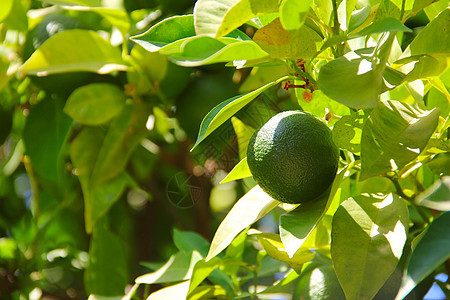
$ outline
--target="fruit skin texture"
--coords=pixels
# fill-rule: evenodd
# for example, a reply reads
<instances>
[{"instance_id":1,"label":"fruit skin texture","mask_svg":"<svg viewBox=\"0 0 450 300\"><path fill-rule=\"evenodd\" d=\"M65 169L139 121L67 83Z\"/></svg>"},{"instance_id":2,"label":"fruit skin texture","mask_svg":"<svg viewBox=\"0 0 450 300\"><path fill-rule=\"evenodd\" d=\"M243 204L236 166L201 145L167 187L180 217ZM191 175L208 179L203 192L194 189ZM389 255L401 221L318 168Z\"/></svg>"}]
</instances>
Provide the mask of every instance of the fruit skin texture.
<instances>
[{"instance_id":1,"label":"fruit skin texture","mask_svg":"<svg viewBox=\"0 0 450 300\"><path fill-rule=\"evenodd\" d=\"M338 165L339 155L339 148L333 143L331 130L319 119L307 112L297 111L285 111L276 115L255 132L249 142L247 157L249 168L255 180L265 192L278 201L296 204L310 201L315 199L328 189L335 177Z\"/></svg>"}]
</instances>

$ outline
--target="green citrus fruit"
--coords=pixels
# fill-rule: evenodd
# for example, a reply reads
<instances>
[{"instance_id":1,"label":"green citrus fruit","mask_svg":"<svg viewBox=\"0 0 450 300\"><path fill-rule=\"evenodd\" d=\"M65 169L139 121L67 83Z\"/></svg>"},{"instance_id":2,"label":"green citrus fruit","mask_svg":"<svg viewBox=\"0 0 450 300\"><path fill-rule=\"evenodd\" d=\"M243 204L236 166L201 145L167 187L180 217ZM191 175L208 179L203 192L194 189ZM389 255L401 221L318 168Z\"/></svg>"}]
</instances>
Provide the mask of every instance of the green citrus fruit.
<instances>
[{"instance_id":1,"label":"green citrus fruit","mask_svg":"<svg viewBox=\"0 0 450 300\"><path fill-rule=\"evenodd\" d=\"M339 150L332 140L332 134L327 125L310 113L299 111L288 111L277 114L255 132L249 142L247 153L248 166L255 180L265 192L275 199L283 202L296 204L313 200L326 191L333 181L337 171L339 156Z\"/></svg>"}]
</instances>

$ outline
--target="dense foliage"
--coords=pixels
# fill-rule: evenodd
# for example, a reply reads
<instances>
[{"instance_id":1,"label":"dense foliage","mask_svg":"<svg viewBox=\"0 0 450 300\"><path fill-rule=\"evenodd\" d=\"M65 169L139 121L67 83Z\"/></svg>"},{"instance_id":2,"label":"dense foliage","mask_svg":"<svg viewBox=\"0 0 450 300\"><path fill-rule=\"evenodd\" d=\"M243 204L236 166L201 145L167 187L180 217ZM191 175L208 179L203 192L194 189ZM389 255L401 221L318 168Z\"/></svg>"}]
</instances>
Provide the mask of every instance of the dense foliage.
<instances>
[{"instance_id":1,"label":"dense foliage","mask_svg":"<svg viewBox=\"0 0 450 300\"><path fill-rule=\"evenodd\" d=\"M269 299L274 297L286 299L421 299L434 292L434 299L449 297L450 219L450 90L450 11L448 0L271 0L117 0L4 0L0 1L0 257L0 299L70 298L75 299L113 297L129 299ZM340 149L339 171L328 191L319 198L299 205L284 204L266 195L252 178L246 159L248 141L255 130L280 111L303 110L314 114L331 128L334 142Z\"/></svg>"}]
</instances>

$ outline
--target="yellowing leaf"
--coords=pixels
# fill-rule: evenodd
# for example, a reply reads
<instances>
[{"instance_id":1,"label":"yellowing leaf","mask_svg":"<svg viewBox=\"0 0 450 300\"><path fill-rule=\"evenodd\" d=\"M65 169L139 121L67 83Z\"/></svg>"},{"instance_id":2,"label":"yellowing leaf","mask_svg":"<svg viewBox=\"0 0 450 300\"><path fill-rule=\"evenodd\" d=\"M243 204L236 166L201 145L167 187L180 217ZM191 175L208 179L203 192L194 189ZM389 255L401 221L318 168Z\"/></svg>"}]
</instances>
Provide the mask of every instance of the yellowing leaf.
<instances>
[{"instance_id":1,"label":"yellowing leaf","mask_svg":"<svg viewBox=\"0 0 450 300\"><path fill-rule=\"evenodd\" d=\"M294 33L291 33L285 30L282 25L279 18L274 20L274 21L258 30L254 36L254 41L258 43L262 48L265 51L273 58L288 58L292 59L305 58L312 58L316 53L318 48L316 44L319 44L319 49L322 40L316 32L307 26L304 26L299 30Z\"/></svg>"}]
</instances>

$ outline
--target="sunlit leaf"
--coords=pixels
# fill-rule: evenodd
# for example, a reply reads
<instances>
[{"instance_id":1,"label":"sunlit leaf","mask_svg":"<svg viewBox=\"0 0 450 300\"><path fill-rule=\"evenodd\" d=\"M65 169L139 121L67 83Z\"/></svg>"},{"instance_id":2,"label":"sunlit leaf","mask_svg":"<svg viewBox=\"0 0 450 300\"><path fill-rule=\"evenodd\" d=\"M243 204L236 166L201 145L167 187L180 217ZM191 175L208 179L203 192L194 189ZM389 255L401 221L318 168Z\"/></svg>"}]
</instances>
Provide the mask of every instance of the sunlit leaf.
<instances>
[{"instance_id":1,"label":"sunlit leaf","mask_svg":"<svg viewBox=\"0 0 450 300\"><path fill-rule=\"evenodd\" d=\"M303 244L322 218L331 204L347 169L346 167L337 175L332 185L328 191L317 199L313 201L304 203L294 210L293 210L286 214L280 216L280 224L279 226L280 236L289 257L292 257Z\"/></svg>"},{"instance_id":2,"label":"sunlit leaf","mask_svg":"<svg viewBox=\"0 0 450 300\"><path fill-rule=\"evenodd\" d=\"M107 41L102 38L97 32L77 29L60 32L51 37L40 46L24 64L21 68L21 71L31 75L43 76L49 74L76 71L89 71L104 74L114 71L126 71L127 67L122 59L121 53L119 49L114 47Z\"/></svg>"},{"instance_id":3,"label":"sunlit leaf","mask_svg":"<svg viewBox=\"0 0 450 300\"><path fill-rule=\"evenodd\" d=\"M122 110L125 105L125 95L123 91L115 85L104 83L95 83L93 84L85 85L75 90L69 97L63 110L76 121L82 124L93 125L98 125L106 122L110 120Z\"/></svg>"},{"instance_id":4,"label":"sunlit leaf","mask_svg":"<svg viewBox=\"0 0 450 300\"><path fill-rule=\"evenodd\" d=\"M189 291L188 295L192 293L196 287L200 285L214 270L215 269L221 265L222 265L222 261L219 257L215 257L208 261L203 260L199 261L195 264L190 282Z\"/></svg>"},{"instance_id":5,"label":"sunlit leaf","mask_svg":"<svg viewBox=\"0 0 450 300\"><path fill-rule=\"evenodd\" d=\"M443 72L444 72L447 66L446 59L444 58L439 58L437 59L431 56L427 55L421 55L418 59L414 65L414 69L406 75L403 81L406 82L411 82L415 80L435 76L439 76Z\"/></svg>"},{"instance_id":6,"label":"sunlit leaf","mask_svg":"<svg viewBox=\"0 0 450 300\"><path fill-rule=\"evenodd\" d=\"M450 212L445 212L434 220L427 229L420 240L417 244L409 260L406 272L406 276L404 276L401 288L395 299L398 300L403 299L413 288L430 274L434 270L440 265L450 258L450 231L448 230L450 227Z\"/></svg>"},{"instance_id":7,"label":"sunlit leaf","mask_svg":"<svg viewBox=\"0 0 450 300\"><path fill-rule=\"evenodd\" d=\"M195 36L194 21L193 15L184 15L182 16L176 16L168 18L154 25L144 33L131 37L132 40L148 51L153 52L163 50L173 43L177 41Z\"/></svg>"},{"instance_id":8,"label":"sunlit leaf","mask_svg":"<svg viewBox=\"0 0 450 300\"><path fill-rule=\"evenodd\" d=\"M272 233L267 233L257 232L256 235L259 242L268 255L277 260L285 262L299 274L301 273L301 269L303 264L310 261L315 257L315 253L307 249L302 248L295 252L292 256L288 254L280 238L280 235Z\"/></svg>"},{"instance_id":9,"label":"sunlit leaf","mask_svg":"<svg viewBox=\"0 0 450 300\"><path fill-rule=\"evenodd\" d=\"M354 52L350 52L324 65L320 70L318 82L319 87L326 95L334 100L351 107L356 108L364 108L375 107L377 103L379 95L382 91L383 85L383 72L386 66L386 62L390 51L393 39L395 35L391 32L385 39L381 39L380 44L377 49L371 48L366 48L358 50Z\"/></svg>"},{"instance_id":10,"label":"sunlit leaf","mask_svg":"<svg viewBox=\"0 0 450 300\"><path fill-rule=\"evenodd\" d=\"M367 194L350 198L342 203L336 212L333 218L331 242L331 255L336 273L347 299L372 299L394 270L402 254L404 245L406 241L409 224L409 217L407 205L404 201L394 194L384 195L371 195Z\"/></svg>"},{"instance_id":11,"label":"sunlit leaf","mask_svg":"<svg viewBox=\"0 0 450 300\"><path fill-rule=\"evenodd\" d=\"M252 176L252 175L248 166L247 160L246 156L232 169L224 179L220 182L221 184L240 179Z\"/></svg>"},{"instance_id":12,"label":"sunlit leaf","mask_svg":"<svg viewBox=\"0 0 450 300\"><path fill-rule=\"evenodd\" d=\"M239 157L241 160L247 157L247 150L249 141L255 130L256 129L246 124L237 118L232 116L231 121L232 125L238 140Z\"/></svg>"},{"instance_id":13,"label":"sunlit leaf","mask_svg":"<svg viewBox=\"0 0 450 300\"><path fill-rule=\"evenodd\" d=\"M233 30L237 28L252 18L262 14L270 13L278 11L278 1L268 0L198 0L194 8L194 20L196 33L213 37L219 37L224 36Z\"/></svg>"},{"instance_id":14,"label":"sunlit leaf","mask_svg":"<svg viewBox=\"0 0 450 300\"><path fill-rule=\"evenodd\" d=\"M413 32L410 28L406 26L397 19L390 17L389 18L381 19L374 22L360 31L359 31L353 35L358 36L364 36L372 34L387 32Z\"/></svg>"},{"instance_id":15,"label":"sunlit leaf","mask_svg":"<svg viewBox=\"0 0 450 300\"><path fill-rule=\"evenodd\" d=\"M163 283L180 281L190 279L194 268L195 264L202 259L201 255L196 251L191 252L187 252L181 251L174 255L172 255L166 264L155 272L142 275L136 278L136 283L144 284L148 284ZM189 283L187 287L189 289ZM187 295L187 289L186 292Z\"/></svg>"},{"instance_id":16,"label":"sunlit leaf","mask_svg":"<svg viewBox=\"0 0 450 300\"><path fill-rule=\"evenodd\" d=\"M280 17L281 23L286 30L291 31L297 30L301 28L304 23L311 6L312 6L313 2L312 0L283 0L281 3L279 10L280 10Z\"/></svg>"},{"instance_id":17,"label":"sunlit leaf","mask_svg":"<svg viewBox=\"0 0 450 300\"><path fill-rule=\"evenodd\" d=\"M186 299L189 288L190 281L189 280L179 283L163 288L157 291L152 293L147 299L148 300L157 300L178 299Z\"/></svg>"},{"instance_id":18,"label":"sunlit leaf","mask_svg":"<svg viewBox=\"0 0 450 300\"><path fill-rule=\"evenodd\" d=\"M226 297L226 291L222 286L218 285L210 286L212 285L202 285L194 289L192 293L190 293L187 299L192 300L213 299L227 298Z\"/></svg>"},{"instance_id":19,"label":"sunlit leaf","mask_svg":"<svg viewBox=\"0 0 450 300\"><path fill-rule=\"evenodd\" d=\"M450 8L448 8L443 11L434 19L426 26L420 32L414 39L405 51L404 53L410 53L410 55L432 54L445 55L450 53Z\"/></svg>"},{"instance_id":20,"label":"sunlit leaf","mask_svg":"<svg viewBox=\"0 0 450 300\"><path fill-rule=\"evenodd\" d=\"M14 0L3 0L0 4L0 22L7 17L12 8Z\"/></svg>"},{"instance_id":21,"label":"sunlit leaf","mask_svg":"<svg viewBox=\"0 0 450 300\"><path fill-rule=\"evenodd\" d=\"M356 154L359 154L361 150L361 138L363 126L364 117L359 110L358 112L352 113L354 114L344 116L336 122L333 128L333 140L339 148L348 150Z\"/></svg>"},{"instance_id":22,"label":"sunlit leaf","mask_svg":"<svg viewBox=\"0 0 450 300\"><path fill-rule=\"evenodd\" d=\"M297 100L300 105L304 110L312 113L320 118L324 118L328 114L340 116L344 116L350 114L350 109L346 106L340 103L333 100L327 96L320 90L315 90L312 94L312 99L308 102L303 99L303 93L304 89L296 88L295 93Z\"/></svg>"},{"instance_id":23,"label":"sunlit leaf","mask_svg":"<svg viewBox=\"0 0 450 300\"><path fill-rule=\"evenodd\" d=\"M450 211L450 176L445 176L436 182L426 190L418 195L415 199L417 204L426 207L436 210L443 211Z\"/></svg>"},{"instance_id":24,"label":"sunlit leaf","mask_svg":"<svg viewBox=\"0 0 450 300\"><path fill-rule=\"evenodd\" d=\"M361 25L366 21L370 14L371 10L370 6L365 6L358 10L355 10L352 12L350 20L349 19L348 31L351 32L357 28Z\"/></svg>"},{"instance_id":25,"label":"sunlit leaf","mask_svg":"<svg viewBox=\"0 0 450 300\"><path fill-rule=\"evenodd\" d=\"M60 6L69 5L79 5L97 7L102 6L100 0L46 0L46 2L57 5L62 5Z\"/></svg>"},{"instance_id":26,"label":"sunlit leaf","mask_svg":"<svg viewBox=\"0 0 450 300\"><path fill-rule=\"evenodd\" d=\"M184 41L179 45L168 45L178 49L179 47L180 51L170 51L166 49L159 51L168 56L174 60L174 62L182 66L197 66L222 62L254 60L262 59L267 57L267 53L256 43L250 40L242 40L226 37L216 39L206 36L197 36Z\"/></svg>"},{"instance_id":27,"label":"sunlit leaf","mask_svg":"<svg viewBox=\"0 0 450 300\"><path fill-rule=\"evenodd\" d=\"M439 116L439 109L434 109L430 111L423 111L410 105L395 101L380 101L376 109L374 109L365 123L362 134L361 149L361 174L360 181L373 176L384 174L389 171L399 170L419 155L425 147L431 135L434 131L437 125Z\"/></svg>"},{"instance_id":28,"label":"sunlit leaf","mask_svg":"<svg viewBox=\"0 0 450 300\"><path fill-rule=\"evenodd\" d=\"M83 11L94 12L100 15L119 30L124 37L128 34L130 27L130 21L127 14L124 10L116 9L117 8L100 7L78 6L66 6L65 9L68 10ZM90 2L86 0L87 4ZM82 2L84 1L76 0Z\"/></svg>"},{"instance_id":29,"label":"sunlit leaf","mask_svg":"<svg viewBox=\"0 0 450 300\"><path fill-rule=\"evenodd\" d=\"M318 45L320 46L322 39L315 31L307 26L303 26L302 29L291 33L287 31L283 28L279 18L278 18L269 24L259 29L255 34L253 38L262 48L265 51L273 58L278 58L282 59L287 58L295 60L299 58L307 59L312 57L316 54Z\"/></svg>"},{"instance_id":30,"label":"sunlit leaf","mask_svg":"<svg viewBox=\"0 0 450 300\"><path fill-rule=\"evenodd\" d=\"M258 186L256 186L241 198L237 202L224 219L217 230L213 239L206 261L208 261L214 257L227 247L241 231L258 220L281 203L273 199L269 196Z\"/></svg>"},{"instance_id":31,"label":"sunlit leaf","mask_svg":"<svg viewBox=\"0 0 450 300\"><path fill-rule=\"evenodd\" d=\"M206 115L201 124L197 140L191 150L191 151L212 132L246 105L249 103L264 91L273 86L288 78L287 76L267 84L256 90L246 94L234 97L230 99L226 100L215 107Z\"/></svg>"}]
</instances>

